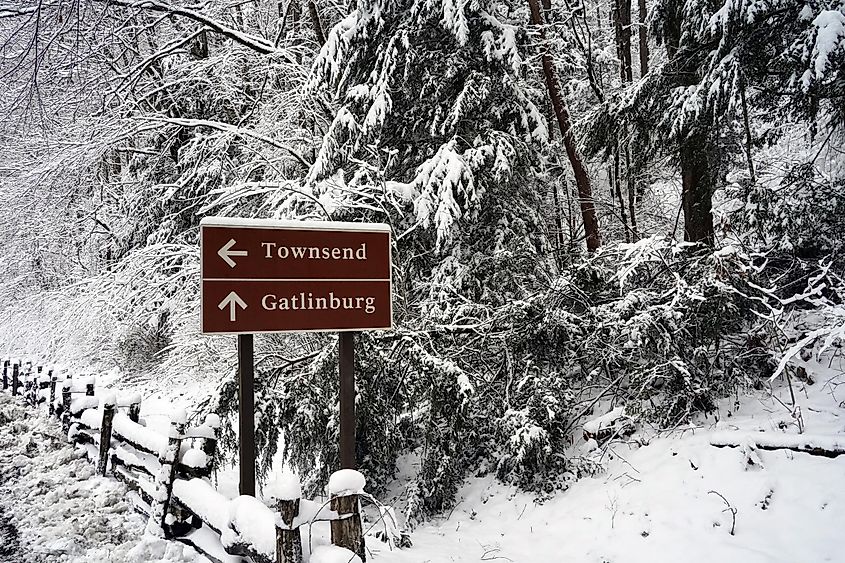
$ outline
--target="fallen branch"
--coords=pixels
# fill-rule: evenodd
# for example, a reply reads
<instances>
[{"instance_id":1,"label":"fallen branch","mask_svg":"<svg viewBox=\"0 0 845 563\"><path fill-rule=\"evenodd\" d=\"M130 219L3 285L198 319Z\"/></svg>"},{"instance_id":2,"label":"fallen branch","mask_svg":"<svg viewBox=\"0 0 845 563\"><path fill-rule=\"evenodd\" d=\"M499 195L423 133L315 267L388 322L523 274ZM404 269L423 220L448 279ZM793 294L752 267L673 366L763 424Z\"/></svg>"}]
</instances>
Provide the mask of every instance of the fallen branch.
<instances>
[{"instance_id":1,"label":"fallen branch","mask_svg":"<svg viewBox=\"0 0 845 563\"><path fill-rule=\"evenodd\" d=\"M712 435L710 439L710 445L717 447L740 447L749 443L754 444L756 448L764 450L779 450L784 449L832 458L845 454L845 436L816 435L800 434L787 434L767 432L750 433L736 432L725 432Z\"/></svg>"}]
</instances>

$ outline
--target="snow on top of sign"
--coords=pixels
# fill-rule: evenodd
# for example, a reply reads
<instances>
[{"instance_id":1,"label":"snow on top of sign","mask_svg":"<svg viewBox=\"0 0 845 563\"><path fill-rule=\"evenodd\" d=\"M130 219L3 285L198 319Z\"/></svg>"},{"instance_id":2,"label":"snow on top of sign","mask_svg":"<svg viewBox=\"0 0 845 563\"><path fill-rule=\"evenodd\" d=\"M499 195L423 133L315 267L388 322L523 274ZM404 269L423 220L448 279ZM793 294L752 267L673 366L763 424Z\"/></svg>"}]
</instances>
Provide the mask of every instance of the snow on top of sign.
<instances>
[{"instance_id":1,"label":"snow on top of sign","mask_svg":"<svg viewBox=\"0 0 845 563\"><path fill-rule=\"evenodd\" d=\"M330 494L339 495L342 493L351 494L357 494L363 492L366 485L366 479L360 472L350 469L343 469L335 472L330 476L328 486Z\"/></svg>"},{"instance_id":2,"label":"snow on top of sign","mask_svg":"<svg viewBox=\"0 0 845 563\"><path fill-rule=\"evenodd\" d=\"M229 217L205 217L200 221L200 226L219 227L265 228L312 230L322 230L390 232L392 227L383 223L363 223L328 221L298 220L282 220Z\"/></svg>"}]
</instances>

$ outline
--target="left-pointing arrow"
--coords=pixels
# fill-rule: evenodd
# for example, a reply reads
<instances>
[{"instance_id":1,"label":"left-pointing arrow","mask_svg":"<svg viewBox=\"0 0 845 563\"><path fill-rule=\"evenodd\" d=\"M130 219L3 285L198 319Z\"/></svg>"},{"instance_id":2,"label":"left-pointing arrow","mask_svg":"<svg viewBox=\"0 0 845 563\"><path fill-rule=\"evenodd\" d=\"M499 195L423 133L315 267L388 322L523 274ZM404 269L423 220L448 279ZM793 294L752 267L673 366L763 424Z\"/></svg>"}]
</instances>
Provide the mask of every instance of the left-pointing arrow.
<instances>
[{"instance_id":1,"label":"left-pointing arrow","mask_svg":"<svg viewBox=\"0 0 845 563\"><path fill-rule=\"evenodd\" d=\"M226 306L230 306L230 315L229 313L230 322L236 322L236 308L239 307L243 309L247 309L247 305L234 290L232 291L219 303L218 308L222 311Z\"/></svg>"},{"instance_id":2,"label":"left-pointing arrow","mask_svg":"<svg viewBox=\"0 0 845 563\"><path fill-rule=\"evenodd\" d=\"M236 262L230 257L236 256L240 256L244 257L248 256L248 251L244 250L232 250L232 248L236 243L236 239L230 239L225 245L218 250L218 255L232 268L236 267Z\"/></svg>"}]
</instances>

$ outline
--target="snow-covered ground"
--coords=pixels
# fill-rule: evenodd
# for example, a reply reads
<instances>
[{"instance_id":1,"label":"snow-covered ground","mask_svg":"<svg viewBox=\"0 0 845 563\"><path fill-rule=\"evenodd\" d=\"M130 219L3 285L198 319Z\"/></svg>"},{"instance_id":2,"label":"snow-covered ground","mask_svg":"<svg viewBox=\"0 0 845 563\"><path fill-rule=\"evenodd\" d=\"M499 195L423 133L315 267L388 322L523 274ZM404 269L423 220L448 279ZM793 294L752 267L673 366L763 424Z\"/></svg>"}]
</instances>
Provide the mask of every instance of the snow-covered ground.
<instances>
[{"instance_id":1,"label":"snow-covered ground","mask_svg":"<svg viewBox=\"0 0 845 563\"><path fill-rule=\"evenodd\" d=\"M0 392L0 559L3 563L56 562L90 563L113 562L144 563L150 561L165 561L172 563L197 561L196 552L184 545L144 536L145 519L131 508L125 487L113 479L95 476L94 467L83 454L67 442L59 424L45 415L33 416L32 410L7 394Z\"/></svg>"},{"instance_id":2,"label":"snow-covered ground","mask_svg":"<svg viewBox=\"0 0 845 563\"><path fill-rule=\"evenodd\" d=\"M842 533L845 511L845 455L829 458L786 450L752 452L763 464L748 465L747 448L716 448L709 444L711 436L731 432L798 433L796 421L778 399L791 406L789 388L781 384L772 396L762 393L742 398L737 410L732 399L723 402L718 417L648 440L648 445L618 444L605 454L608 470L598 477L579 480L569 490L539 504L534 497L501 485L493 476L471 480L460 493L460 501L450 514L413 532L414 547L384 556L384 560L399 563L496 561L500 562L649 563L710 563L813 563L845 561L845 537ZM807 434L845 439L845 377L824 367L815 366L816 383L810 387L794 381L796 398ZM736 511L734 535L732 509Z\"/></svg>"},{"instance_id":3,"label":"snow-covered ground","mask_svg":"<svg viewBox=\"0 0 845 563\"><path fill-rule=\"evenodd\" d=\"M607 450L589 453L607 466L600 476L579 480L568 490L540 503L535 497L499 483L493 476L472 479L462 490L454 511L414 530L411 549L393 550L374 538L368 538L370 560L400 563L497 561L602 563L671 562L813 563L845 561L845 539L840 532L845 516L845 455L830 458L787 450L763 451L748 446L717 448L709 443L717 436L765 436L774 443L785 434L798 434L798 412L806 434L828 443L845 437L845 378L837 371L814 364L815 385L793 382L797 409L792 409L790 389L782 382L773 393L763 392L723 401L719 413L687 427L651 436L644 432ZM0 395L0 562L203 561L193 550L182 545L143 536L144 518L131 510L125 488L114 480L93 476L93 466L65 442L56 421L34 416L6 395Z\"/></svg>"}]
</instances>

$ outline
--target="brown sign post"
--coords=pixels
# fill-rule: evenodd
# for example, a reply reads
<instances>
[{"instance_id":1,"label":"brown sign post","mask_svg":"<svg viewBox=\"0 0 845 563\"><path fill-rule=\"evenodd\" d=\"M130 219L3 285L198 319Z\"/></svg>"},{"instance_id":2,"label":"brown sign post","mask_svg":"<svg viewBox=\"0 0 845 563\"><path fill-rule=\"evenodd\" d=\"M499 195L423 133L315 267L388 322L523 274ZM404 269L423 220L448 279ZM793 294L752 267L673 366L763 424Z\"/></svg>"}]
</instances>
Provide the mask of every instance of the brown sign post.
<instances>
[{"instance_id":1,"label":"brown sign post","mask_svg":"<svg viewBox=\"0 0 845 563\"><path fill-rule=\"evenodd\" d=\"M241 494L255 495L253 333L314 331L339 333L340 399L340 451L342 468L355 468L354 359L354 331L392 329L391 272L391 233L389 225L329 222L283 221L211 217L201 220L201 272L202 332L209 334L238 334L240 462Z\"/></svg>"}]
</instances>

